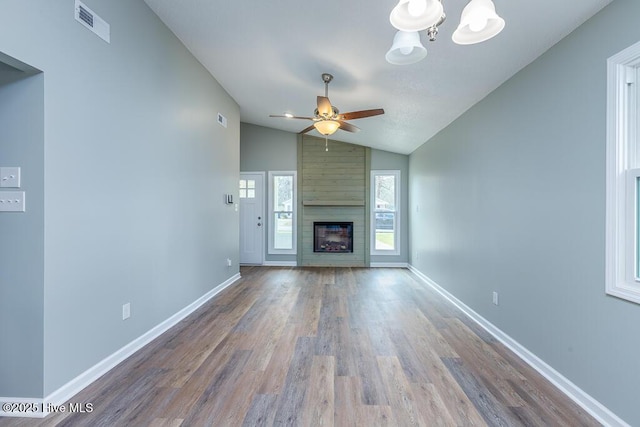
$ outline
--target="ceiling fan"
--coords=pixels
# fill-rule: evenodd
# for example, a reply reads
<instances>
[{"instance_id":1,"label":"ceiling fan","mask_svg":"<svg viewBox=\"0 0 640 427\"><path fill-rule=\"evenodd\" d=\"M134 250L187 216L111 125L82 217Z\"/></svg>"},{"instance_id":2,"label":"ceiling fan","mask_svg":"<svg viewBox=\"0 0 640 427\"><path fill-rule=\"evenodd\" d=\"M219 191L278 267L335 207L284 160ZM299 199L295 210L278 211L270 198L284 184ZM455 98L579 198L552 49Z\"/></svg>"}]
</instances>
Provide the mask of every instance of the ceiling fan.
<instances>
[{"instance_id":1,"label":"ceiling fan","mask_svg":"<svg viewBox=\"0 0 640 427\"><path fill-rule=\"evenodd\" d=\"M315 129L319 131L322 135L327 136L333 134L339 129L349 132L357 132L361 129L345 121L350 120L364 118L384 114L384 109L373 109L344 113L340 113L338 109L332 105L328 97L328 86L334 77L328 73L322 73L322 79L325 84L325 96L317 96L317 108L315 109L313 117L306 117L294 116L290 114L280 115L270 115L270 117L277 117L295 119L312 120L313 124L299 132L301 135Z\"/></svg>"}]
</instances>

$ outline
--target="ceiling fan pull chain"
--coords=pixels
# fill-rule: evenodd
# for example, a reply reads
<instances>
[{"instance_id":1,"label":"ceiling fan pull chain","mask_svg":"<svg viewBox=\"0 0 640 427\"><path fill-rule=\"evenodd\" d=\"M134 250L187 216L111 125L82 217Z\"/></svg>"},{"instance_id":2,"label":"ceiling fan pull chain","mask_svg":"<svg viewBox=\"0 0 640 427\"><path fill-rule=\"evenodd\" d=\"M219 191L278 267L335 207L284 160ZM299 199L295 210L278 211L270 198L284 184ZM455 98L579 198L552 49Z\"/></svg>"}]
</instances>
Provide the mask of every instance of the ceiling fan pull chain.
<instances>
[{"instance_id":1,"label":"ceiling fan pull chain","mask_svg":"<svg viewBox=\"0 0 640 427\"><path fill-rule=\"evenodd\" d=\"M325 151L328 152L328 138L329 137L325 136Z\"/></svg>"}]
</instances>

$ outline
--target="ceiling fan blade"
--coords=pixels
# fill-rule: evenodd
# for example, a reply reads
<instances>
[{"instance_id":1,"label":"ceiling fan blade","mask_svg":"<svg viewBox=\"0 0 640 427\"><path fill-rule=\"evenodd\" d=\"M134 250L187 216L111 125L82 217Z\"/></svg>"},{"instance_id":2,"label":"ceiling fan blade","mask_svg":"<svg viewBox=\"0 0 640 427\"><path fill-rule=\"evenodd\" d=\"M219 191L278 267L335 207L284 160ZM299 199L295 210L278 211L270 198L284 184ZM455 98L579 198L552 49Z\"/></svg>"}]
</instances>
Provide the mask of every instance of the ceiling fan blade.
<instances>
[{"instance_id":1,"label":"ceiling fan blade","mask_svg":"<svg viewBox=\"0 0 640 427\"><path fill-rule=\"evenodd\" d=\"M312 125L308 127L299 132L299 134L304 134L314 129L315 128L314 125Z\"/></svg>"},{"instance_id":2,"label":"ceiling fan blade","mask_svg":"<svg viewBox=\"0 0 640 427\"><path fill-rule=\"evenodd\" d=\"M313 118L309 117L294 116L278 115L269 115L269 117L282 118L296 119L313 120Z\"/></svg>"},{"instance_id":3,"label":"ceiling fan blade","mask_svg":"<svg viewBox=\"0 0 640 427\"><path fill-rule=\"evenodd\" d=\"M338 121L340 125L340 129L353 133L361 131L359 130L361 129L349 123L345 122L341 120L338 120Z\"/></svg>"},{"instance_id":4,"label":"ceiling fan blade","mask_svg":"<svg viewBox=\"0 0 640 427\"><path fill-rule=\"evenodd\" d=\"M374 109L366 110L351 112L340 114L339 118L342 120L350 120L363 118L375 116L384 114L384 109Z\"/></svg>"},{"instance_id":5,"label":"ceiling fan blade","mask_svg":"<svg viewBox=\"0 0 640 427\"><path fill-rule=\"evenodd\" d=\"M318 114L322 116L332 116L333 114L333 110L330 102L328 98L329 97L318 96L317 99L317 106Z\"/></svg>"}]
</instances>

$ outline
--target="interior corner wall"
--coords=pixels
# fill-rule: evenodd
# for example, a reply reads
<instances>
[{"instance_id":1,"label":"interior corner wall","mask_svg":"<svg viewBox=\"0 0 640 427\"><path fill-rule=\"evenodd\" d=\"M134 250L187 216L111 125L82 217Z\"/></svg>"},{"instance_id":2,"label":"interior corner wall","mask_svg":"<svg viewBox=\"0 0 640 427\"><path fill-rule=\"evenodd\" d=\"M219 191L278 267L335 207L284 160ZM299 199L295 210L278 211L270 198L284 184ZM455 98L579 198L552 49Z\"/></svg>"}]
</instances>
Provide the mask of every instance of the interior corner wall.
<instances>
[{"instance_id":1,"label":"interior corner wall","mask_svg":"<svg viewBox=\"0 0 640 427\"><path fill-rule=\"evenodd\" d=\"M5 191L25 191L26 213L0 212L0 326L0 397L22 397L43 396L43 345L44 329L43 320L44 298L44 80L42 73L28 77L22 77L0 87L0 167L21 166L21 188L0 188L0 198Z\"/></svg>"},{"instance_id":2,"label":"interior corner wall","mask_svg":"<svg viewBox=\"0 0 640 427\"><path fill-rule=\"evenodd\" d=\"M411 263L417 268L631 425L640 425L637 391L640 382L638 326L640 322L640 306L605 294L605 151L606 129L606 59L640 40L640 1L616 0L410 155ZM498 291L500 306L492 305L492 291Z\"/></svg>"},{"instance_id":3,"label":"interior corner wall","mask_svg":"<svg viewBox=\"0 0 640 427\"><path fill-rule=\"evenodd\" d=\"M26 397L45 397L238 273L239 224L237 211L222 201L225 193L237 194L239 171L239 106L141 0L83 1L111 26L111 43L106 43L73 18L73 1L7 0L0 4L0 51L44 72L44 166L33 175L44 174L44 309L20 323L44 322L44 356L43 391ZM122 305L131 303L131 318L122 321ZM215 120L219 112L228 118L228 127L222 127ZM25 348L16 357L29 357ZM232 259L233 267L226 267L226 258ZM10 397L20 391L7 390Z\"/></svg>"}]
</instances>

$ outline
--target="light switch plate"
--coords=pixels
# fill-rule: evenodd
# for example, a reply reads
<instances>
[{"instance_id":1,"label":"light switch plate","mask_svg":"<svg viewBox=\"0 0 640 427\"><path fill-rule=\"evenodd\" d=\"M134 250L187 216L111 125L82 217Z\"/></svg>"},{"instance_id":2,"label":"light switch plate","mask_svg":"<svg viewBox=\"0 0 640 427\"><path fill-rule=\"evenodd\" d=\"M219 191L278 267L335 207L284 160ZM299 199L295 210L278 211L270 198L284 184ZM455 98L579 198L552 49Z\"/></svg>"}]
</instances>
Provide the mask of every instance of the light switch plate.
<instances>
[{"instance_id":1,"label":"light switch plate","mask_svg":"<svg viewBox=\"0 0 640 427\"><path fill-rule=\"evenodd\" d=\"M227 128L227 118L223 115L220 113L218 113L217 118L218 123L222 126L226 128Z\"/></svg>"},{"instance_id":2,"label":"light switch plate","mask_svg":"<svg viewBox=\"0 0 640 427\"><path fill-rule=\"evenodd\" d=\"M20 167L0 167L0 188L20 188Z\"/></svg>"},{"instance_id":3,"label":"light switch plate","mask_svg":"<svg viewBox=\"0 0 640 427\"><path fill-rule=\"evenodd\" d=\"M25 191L0 191L0 212L25 212Z\"/></svg>"}]
</instances>

